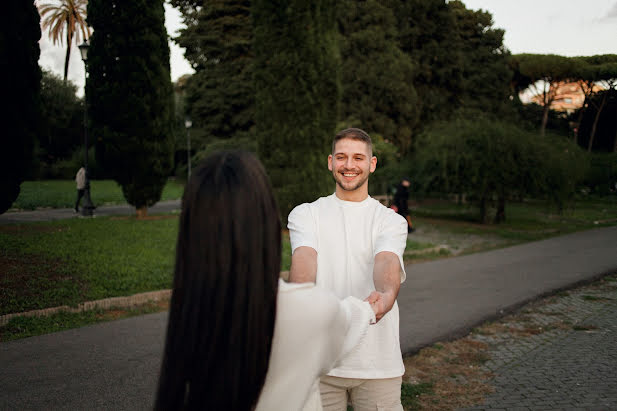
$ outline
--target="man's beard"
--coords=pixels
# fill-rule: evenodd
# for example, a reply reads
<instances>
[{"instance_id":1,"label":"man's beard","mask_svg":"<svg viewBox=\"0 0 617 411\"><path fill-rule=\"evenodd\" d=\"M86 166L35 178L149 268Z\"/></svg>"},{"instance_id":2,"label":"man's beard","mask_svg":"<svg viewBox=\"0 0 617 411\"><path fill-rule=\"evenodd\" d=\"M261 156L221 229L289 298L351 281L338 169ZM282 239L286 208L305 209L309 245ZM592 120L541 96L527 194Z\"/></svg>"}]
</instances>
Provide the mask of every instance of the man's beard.
<instances>
[{"instance_id":1,"label":"man's beard","mask_svg":"<svg viewBox=\"0 0 617 411\"><path fill-rule=\"evenodd\" d=\"M344 176L342 176L339 172L333 171L332 175L336 183L339 187L345 191L354 191L361 187L368 179L369 175L367 173L364 177L363 174L359 174L359 176L363 176L363 178L361 179L352 186L345 186L344 183Z\"/></svg>"}]
</instances>

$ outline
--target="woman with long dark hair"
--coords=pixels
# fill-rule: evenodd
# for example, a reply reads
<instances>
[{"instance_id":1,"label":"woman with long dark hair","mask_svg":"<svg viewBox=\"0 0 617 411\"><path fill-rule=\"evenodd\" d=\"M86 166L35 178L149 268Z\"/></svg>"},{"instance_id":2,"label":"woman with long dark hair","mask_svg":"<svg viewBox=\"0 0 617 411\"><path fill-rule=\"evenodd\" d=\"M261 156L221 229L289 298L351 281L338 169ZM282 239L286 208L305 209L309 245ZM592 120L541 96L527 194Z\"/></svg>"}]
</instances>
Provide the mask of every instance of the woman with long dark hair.
<instances>
[{"instance_id":1,"label":"woman with long dark hair","mask_svg":"<svg viewBox=\"0 0 617 411\"><path fill-rule=\"evenodd\" d=\"M369 304L352 298L340 301L331 294L310 284L288 284L279 279L281 254L281 227L278 211L266 173L254 155L244 152L220 152L207 158L188 181L183 198L177 245L175 271L167 332L155 409L262 410L319 410L318 377L331 369L339 358L359 344L375 316ZM311 354L306 354L307 343L311 346Z\"/></svg>"}]
</instances>

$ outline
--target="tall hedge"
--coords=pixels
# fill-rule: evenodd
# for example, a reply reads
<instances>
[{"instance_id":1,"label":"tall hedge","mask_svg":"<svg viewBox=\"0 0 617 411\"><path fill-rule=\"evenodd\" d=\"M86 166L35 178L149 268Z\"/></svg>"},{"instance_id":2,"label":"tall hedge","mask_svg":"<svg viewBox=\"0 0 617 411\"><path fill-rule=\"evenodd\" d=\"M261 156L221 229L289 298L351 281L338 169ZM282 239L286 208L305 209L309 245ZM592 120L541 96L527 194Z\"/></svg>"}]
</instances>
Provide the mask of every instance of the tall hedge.
<instances>
[{"instance_id":1,"label":"tall hedge","mask_svg":"<svg viewBox=\"0 0 617 411\"><path fill-rule=\"evenodd\" d=\"M32 158L33 143L37 130L40 111L40 93L41 71L38 64L40 50L38 42L41 36L39 14L32 1L9 1L4 4L0 19L0 74L4 83L2 96L6 103L0 113L0 119L2 124L0 158L0 213L6 211L18 196L20 191L20 186L31 164Z\"/></svg>"},{"instance_id":2,"label":"tall hedge","mask_svg":"<svg viewBox=\"0 0 617 411\"><path fill-rule=\"evenodd\" d=\"M173 92L170 78L169 49L164 21L163 0L90 0L88 7L88 22L94 30L88 60L89 76L86 89L92 128L91 136L96 140L97 159L122 188L125 199L140 211L158 202L173 164Z\"/></svg>"},{"instance_id":3,"label":"tall hedge","mask_svg":"<svg viewBox=\"0 0 617 411\"><path fill-rule=\"evenodd\" d=\"M267 169L276 192L283 219L286 220L289 211L297 204L313 200L333 189L325 160L335 131L340 95L339 75L338 71L339 61L336 39L335 16L335 0L304 1L300 0L255 0L252 7L255 33L255 70L256 124L259 154Z\"/></svg>"}]
</instances>

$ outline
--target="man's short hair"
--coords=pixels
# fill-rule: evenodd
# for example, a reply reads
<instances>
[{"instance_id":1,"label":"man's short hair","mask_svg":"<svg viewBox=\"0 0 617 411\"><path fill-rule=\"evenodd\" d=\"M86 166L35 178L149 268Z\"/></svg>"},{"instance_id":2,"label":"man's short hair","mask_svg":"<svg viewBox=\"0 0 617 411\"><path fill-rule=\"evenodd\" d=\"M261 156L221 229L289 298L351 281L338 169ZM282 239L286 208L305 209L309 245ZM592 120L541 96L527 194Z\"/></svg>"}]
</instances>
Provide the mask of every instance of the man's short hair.
<instances>
[{"instance_id":1,"label":"man's short hair","mask_svg":"<svg viewBox=\"0 0 617 411\"><path fill-rule=\"evenodd\" d=\"M336 134L333 141L332 146L332 154L334 154L335 148L336 143L341 140L347 138L351 139L365 142L369 149L369 153L372 157L372 141L370 136L364 131L358 128L348 128L343 130Z\"/></svg>"}]
</instances>

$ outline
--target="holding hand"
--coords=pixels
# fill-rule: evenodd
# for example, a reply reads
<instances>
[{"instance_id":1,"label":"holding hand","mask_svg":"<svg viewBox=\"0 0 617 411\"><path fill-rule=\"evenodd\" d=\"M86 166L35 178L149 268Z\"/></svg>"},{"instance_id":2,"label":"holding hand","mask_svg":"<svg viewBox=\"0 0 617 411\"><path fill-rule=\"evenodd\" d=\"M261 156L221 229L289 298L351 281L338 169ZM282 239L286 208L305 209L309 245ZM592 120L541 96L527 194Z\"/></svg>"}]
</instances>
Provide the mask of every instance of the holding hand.
<instances>
[{"instance_id":1,"label":"holding hand","mask_svg":"<svg viewBox=\"0 0 617 411\"><path fill-rule=\"evenodd\" d=\"M385 314L390 311L394 303L395 298L393 298L390 294L386 293L382 293L377 291L373 291L364 301L368 301L375 314L376 319L377 323Z\"/></svg>"}]
</instances>

